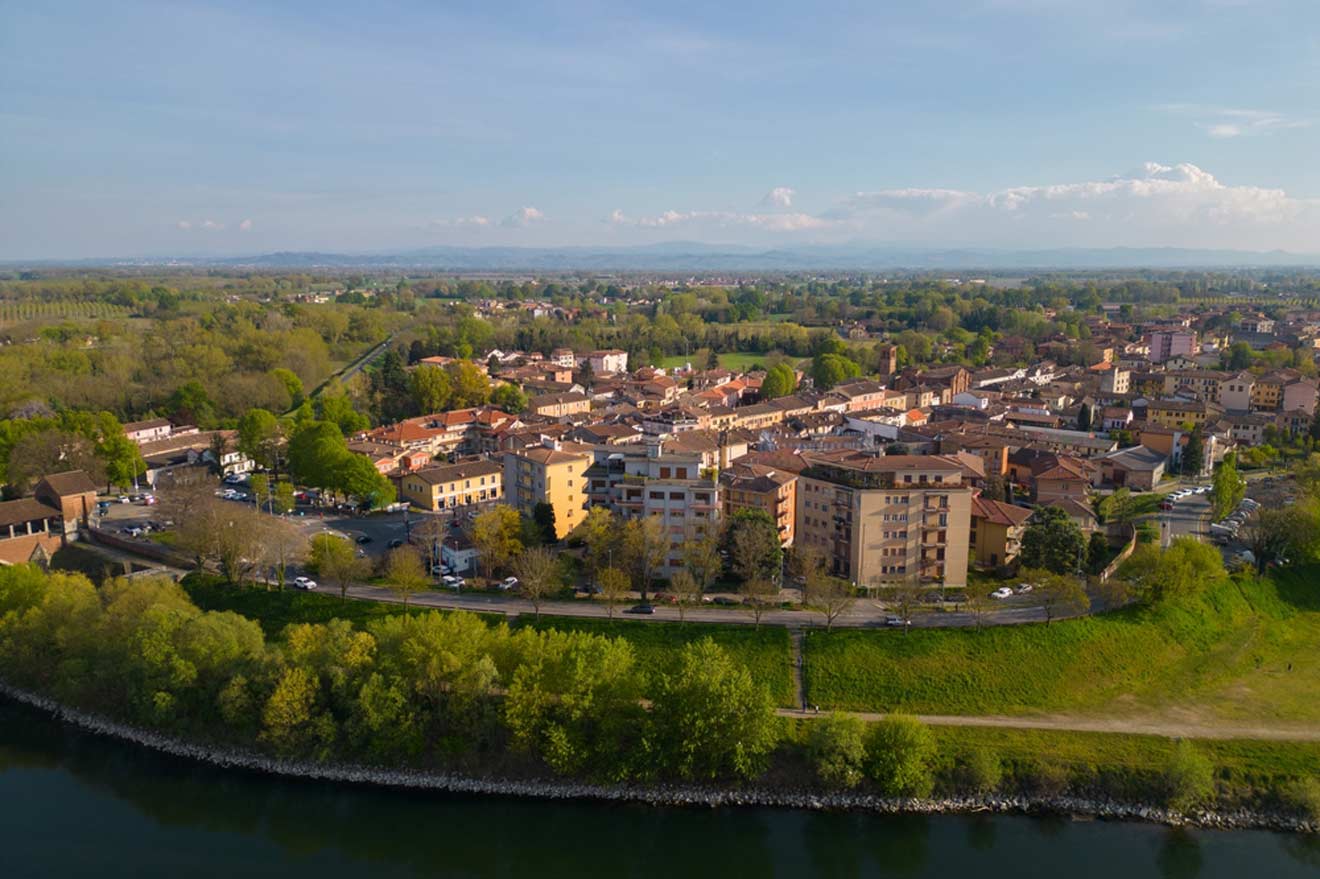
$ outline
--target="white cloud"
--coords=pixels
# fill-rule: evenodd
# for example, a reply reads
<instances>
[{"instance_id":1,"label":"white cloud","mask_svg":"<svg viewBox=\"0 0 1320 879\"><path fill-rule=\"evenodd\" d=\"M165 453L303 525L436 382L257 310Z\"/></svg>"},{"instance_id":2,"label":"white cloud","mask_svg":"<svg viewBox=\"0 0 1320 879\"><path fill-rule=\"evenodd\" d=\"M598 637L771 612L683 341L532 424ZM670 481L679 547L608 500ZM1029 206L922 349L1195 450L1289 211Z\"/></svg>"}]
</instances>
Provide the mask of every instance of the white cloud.
<instances>
[{"instance_id":1,"label":"white cloud","mask_svg":"<svg viewBox=\"0 0 1320 879\"><path fill-rule=\"evenodd\" d=\"M192 227L192 223L187 220L178 220L176 223L176 227L181 230L190 230Z\"/></svg>"},{"instance_id":2,"label":"white cloud","mask_svg":"<svg viewBox=\"0 0 1320 879\"><path fill-rule=\"evenodd\" d=\"M1175 104L1163 105L1159 108L1173 115L1185 117L1193 120L1195 125L1205 131L1210 137L1218 139L1269 135L1282 131L1310 127L1311 121L1306 119L1293 117L1276 111L1195 104Z\"/></svg>"},{"instance_id":3,"label":"white cloud","mask_svg":"<svg viewBox=\"0 0 1320 879\"><path fill-rule=\"evenodd\" d=\"M911 239L1028 243L1152 246L1302 247L1320 224L1320 201L1292 197L1280 189L1225 184L1209 172L1189 162L1171 165L1149 162L1133 171L1102 180L1008 187L985 194L951 189L898 189L859 193L842 201L826 215L865 233ZM1069 238L1068 224L1058 223L1062 219L1085 222L1087 241L1078 243Z\"/></svg>"},{"instance_id":4,"label":"white cloud","mask_svg":"<svg viewBox=\"0 0 1320 879\"><path fill-rule=\"evenodd\" d=\"M473 215L464 217L441 219L431 221L430 225L434 227L473 228L484 228L491 225L491 221L488 217L481 215Z\"/></svg>"},{"instance_id":5,"label":"white cloud","mask_svg":"<svg viewBox=\"0 0 1320 879\"><path fill-rule=\"evenodd\" d=\"M501 226L513 228L522 228L545 219L544 213L535 207L525 206L516 211L501 221Z\"/></svg>"},{"instance_id":6,"label":"white cloud","mask_svg":"<svg viewBox=\"0 0 1320 879\"><path fill-rule=\"evenodd\" d=\"M239 230L244 231L250 231L253 227L253 222L250 218L245 218L238 225Z\"/></svg>"},{"instance_id":7,"label":"white cloud","mask_svg":"<svg viewBox=\"0 0 1320 879\"><path fill-rule=\"evenodd\" d=\"M201 228L207 230L211 230L215 231L222 230L226 227L223 223L207 219L201 222Z\"/></svg>"},{"instance_id":8,"label":"white cloud","mask_svg":"<svg viewBox=\"0 0 1320 879\"><path fill-rule=\"evenodd\" d=\"M792 205L792 200L796 193L795 189L785 186L778 186L770 190L761 201L763 205L789 209Z\"/></svg>"},{"instance_id":9,"label":"white cloud","mask_svg":"<svg viewBox=\"0 0 1320 879\"><path fill-rule=\"evenodd\" d=\"M667 228L687 226L734 227L753 228L776 232L787 232L827 228L834 224L831 220L800 212L786 213L750 213L719 211L681 211L669 210L656 215L630 218L617 208L608 218L612 225L642 228Z\"/></svg>"}]
</instances>

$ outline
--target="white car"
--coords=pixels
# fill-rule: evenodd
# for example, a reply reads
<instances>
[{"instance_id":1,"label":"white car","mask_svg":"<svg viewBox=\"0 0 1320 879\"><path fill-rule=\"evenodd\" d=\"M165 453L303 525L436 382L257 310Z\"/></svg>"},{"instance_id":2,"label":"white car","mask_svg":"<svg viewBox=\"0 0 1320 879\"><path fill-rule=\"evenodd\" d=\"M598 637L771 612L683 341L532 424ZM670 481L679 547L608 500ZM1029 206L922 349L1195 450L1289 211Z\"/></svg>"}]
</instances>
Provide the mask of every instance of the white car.
<instances>
[{"instance_id":1,"label":"white car","mask_svg":"<svg viewBox=\"0 0 1320 879\"><path fill-rule=\"evenodd\" d=\"M1016 594L1027 594L1032 592L1034 588L1034 584L1026 583L1019 586L1016 590Z\"/></svg>"},{"instance_id":2,"label":"white car","mask_svg":"<svg viewBox=\"0 0 1320 879\"><path fill-rule=\"evenodd\" d=\"M1010 597L1014 594L1012 588L1005 586L997 589L990 593L990 597L993 599L1000 600Z\"/></svg>"},{"instance_id":3,"label":"white car","mask_svg":"<svg viewBox=\"0 0 1320 879\"><path fill-rule=\"evenodd\" d=\"M464 585L465 581L462 577L454 575L446 575L442 577L441 581L444 586L455 589L459 589Z\"/></svg>"},{"instance_id":4,"label":"white car","mask_svg":"<svg viewBox=\"0 0 1320 879\"><path fill-rule=\"evenodd\" d=\"M318 585L315 580L304 576L299 576L294 579L293 584L296 589L311 591L316 589Z\"/></svg>"},{"instance_id":5,"label":"white car","mask_svg":"<svg viewBox=\"0 0 1320 879\"><path fill-rule=\"evenodd\" d=\"M510 576L498 584L498 588L505 591L510 590L518 586L519 582L517 577Z\"/></svg>"}]
</instances>

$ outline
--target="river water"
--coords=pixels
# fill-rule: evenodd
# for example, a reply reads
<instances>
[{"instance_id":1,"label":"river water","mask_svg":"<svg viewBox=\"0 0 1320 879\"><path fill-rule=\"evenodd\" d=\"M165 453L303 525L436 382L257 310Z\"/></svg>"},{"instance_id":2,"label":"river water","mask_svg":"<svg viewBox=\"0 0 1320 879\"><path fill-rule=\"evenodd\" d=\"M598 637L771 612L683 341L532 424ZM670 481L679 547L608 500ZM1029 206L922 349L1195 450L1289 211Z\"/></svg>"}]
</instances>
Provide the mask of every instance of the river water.
<instances>
[{"instance_id":1,"label":"river water","mask_svg":"<svg viewBox=\"0 0 1320 879\"><path fill-rule=\"evenodd\" d=\"M535 801L356 788L225 771L154 753L71 729L29 708L0 701L0 878L38 877L283 877L538 877L664 877L670 879L821 876L826 877L1100 877L1283 877L1320 875L1320 839L1263 832L1176 831L1142 824L1014 817L901 817L764 809L681 809Z\"/></svg>"}]
</instances>

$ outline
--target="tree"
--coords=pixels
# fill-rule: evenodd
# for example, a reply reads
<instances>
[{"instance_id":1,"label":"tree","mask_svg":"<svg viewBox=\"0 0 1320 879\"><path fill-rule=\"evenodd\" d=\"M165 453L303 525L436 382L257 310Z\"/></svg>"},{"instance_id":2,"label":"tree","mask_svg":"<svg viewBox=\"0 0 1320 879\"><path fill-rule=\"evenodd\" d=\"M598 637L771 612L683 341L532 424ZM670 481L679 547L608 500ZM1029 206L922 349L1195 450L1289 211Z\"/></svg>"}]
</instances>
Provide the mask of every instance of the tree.
<instances>
[{"instance_id":1,"label":"tree","mask_svg":"<svg viewBox=\"0 0 1320 879\"><path fill-rule=\"evenodd\" d=\"M557 591L560 586L558 559L555 552L545 547L535 547L522 552L513 560L513 570L519 581L519 589L522 595L533 603L535 615L538 622L542 603L546 597Z\"/></svg>"},{"instance_id":2,"label":"tree","mask_svg":"<svg viewBox=\"0 0 1320 879\"><path fill-rule=\"evenodd\" d=\"M194 380L180 385L171 395L167 404L177 423L190 424L203 429L209 428L215 421L214 405L202 384Z\"/></svg>"},{"instance_id":3,"label":"tree","mask_svg":"<svg viewBox=\"0 0 1320 879\"><path fill-rule=\"evenodd\" d=\"M527 408L529 400L528 395L515 385L507 383L497 386L492 390L490 400L491 404L510 414L518 414Z\"/></svg>"},{"instance_id":4,"label":"tree","mask_svg":"<svg viewBox=\"0 0 1320 879\"><path fill-rule=\"evenodd\" d=\"M269 479L265 474L256 473L249 476L249 487L252 493L255 507L260 510L263 506L268 506L273 497Z\"/></svg>"},{"instance_id":5,"label":"tree","mask_svg":"<svg viewBox=\"0 0 1320 879\"><path fill-rule=\"evenodd\" d=\"M683 563L694 579L699 593L703 593L714 583L723 567L723 560L720 555L718 539L711 533L701 537L685 541L682 550Z\"/></svg>"},{"instance_id":6,"label":"tree","mask_svg":"<svg viewBox=\"0 0 1320 879\"><path fill-rule=\"evenodd\" d=\"M664 563L670 548L670 539L662 519L657 516L628 520L623 530L622 549L636 587L643 602L647 601L648 592L656 573Z\"/></svg>"},{"instance_id":7,"label":"tree","mask_svg":"<svg viewBox=\"0 0 1320 879\"><path fill-rule=\"evenodd\" d=\"M1199 431L1194 431L1188 435L1187 444L1183 447L1180 465L1180 471L1183 475L1196 477L1200 475L1204 468L1205 449L1204 442Z\"/></svg>"},{"instance_id":8,"label":"tree","mask_svg":"<svg viewBox=\"0 0 1320 879\"><path fill-rule=\"evenodd\" d=\"M727 776L750 778L761 772L778 739L773 702L768 688L754 681L748 669L735 661L709 637L683 646L674 669L660 676L653 701L652 718L661 760L668 769L684 779L715 779Z\"/></svg>"},{"instance_id":9,"label":"tree","mask_svg":"<svg viewBox=\"0 0 1320 879\"><path fill-rule=\"evenodd\" d=\"M987 500L1003 502L1007 502L1006 488L1004 479L1000 474L988 474L982 485L981 493L981 497Z\"/></svg>"},{"instance_id":10,"label":"tree","mask_svg":"<svg viewBox=\"0 0 1320 879\"><path fill-rule=\"evenodd\" d=\"M1227 516L1240 504L1246 493L1246 483L1237 470L1235 453L1229 452L1225 457L1213 475L1210 495L1213 509L1213 514L1216 519L1221 519Z\"/></svg>"},{"instance_id":11,"label":"tree","mask_svg":"<svg viewBox=\"0 0 1320 879\"><path fill-rule=\"evenodd\" d=\"M848 379L859 377L861 373L860 365L840 354L822 353L814 357L810 372L816 389L822 391L827 390Z\"/></svg>"},{"instance_id":12,"label":"tree","mask_svg":"<svg viewBox=\"0 0 1320 879\"><path fill-rule=\"evenodd\" d=\"M278 475L279 456L283 441L283 431L275 415L265 409L255 408L245 413L239 420L236 445L237 449L261 467L274 470Z\"/></svg>"},{"instance_id":13,"label":"tree","mask_svg":"<svg viewBox=\"0 0 1320 879\"><path fill-rule=\"evenodd\" d=\"M1109 546L1108 541L1100 531L1094 531L1090 536L1087 551L1087 571L1092 574L1099 574L1105 567L1109 558Z\"/></svg>"},{"instance_id":14,"label":"tree","mask_svg":"<svg viewBox=\"0 0 1320 879\"><path fill-rule=\"evenodd\" d=\"M770 605L778 594L778 588L773 582L758 576L754 576L744 582L742 592L746 598L744 602L751 607L755 625L758 629L761 617L766 607Z\"/></svg>"},{"instance_id":15,"label":"tree","mask_svg":"<svg viewBox=\"0 0 1320 879\"><path fill-rule=\"evenodd\" d=\"M758 578L778 582L782 568L783 554L775 521L766 510L758 509L743 509L734 513L726 522L724 533L724 544L733 572L744 581Z\"/></svg>"},{"instance_id":16,"label":"tree","mask_svg":"<svg viewBox=\"0 0 1320 879\"><path fill-rule=\"evenodd\" d=\"M8 457L7 477L9 484L17 495L27 494L40 479L54 473L76 470L86 471L94 484L106 481L105 467L96 453L94 441L80 434L56 429L51 429L25 435L15 443Z\"/></svg>"},{"instance_id":17,"label":"tree","mask_svg":"<svg viewBox=\"0 0 1320 879\"><path fill-rule=\"evenodd\" d=\"M1086 539L1080 528L1063 510L1053 507L1037 507L1024 531L1021 543L1020 558L1022 565L1031 568L1043 568L1056 573L1071 573L1077 571L1085 557Z\"/></svg>"},{"instance_id":18,"label":"tree","mask_svg":"<svg viewBox=\"0 0 1320 879\"><path fill-rule=\"evenodd\" d=\"M489 378L469 360L462 360L445 365L445 369L449 375L452 391L449 407L457 409L483 405L490 399L491 389Z\"/></svg>"},{"instance_id":19,"label":"tree","mask_svg":"<svg viewBox=\"0 0 1320 879\"><path fill-rule=\"evenodd\" d=\"M612 620L615 606L625 599L631 586L630 578L624 571L613 567L605 567L598 571L597 579L601 593L607 605L608 618Z\"/></svg>"},{"instance_id":20,"label":"tree","mask_svg":"<svg viewBox=\"0 0 1320 879\"><path fill-rule=\"evenodd\" d=\"M1038 600L1046 616L1047 626L1057 616L1067 613L1084 613L1090 606L1090 600L1081 581L1072 575L1054 573L1047 570L1023 570L1022 575L1024 582L1032 583Z\"/></svg>"},{"instance_id":21,"label":"tree","mask_svg":"<svg viewBox=\"0 0 1320 879\"><path fill-rule=\"evenodd\" d=\"M357 556L353 544L343 538L327 533L317 534L312 540L307 564L319 576L336 584L340 592L341 600L346 599L346 589L352 582L365 576L367 569L365 561Z\"/></svg>"},{"instance_id":22,"label":"tree","mask_svg":"<svg viewBox=\"0 0 1320 879\"><path fill-rule=\"evenodd\" d=\"M1163 772L1164 794L1168 806L1175 811L1186 812L1207 802L1213 795L1215 789L1213 767L1209 760L1185 738L1178 742L1166 763Z\"/></svg>"},{"instance_id":23,"label":"tree","mask_svg":"<svg viewBox=\"0 0 1320 879\"><path fill-rule=\"evenodd\" d=\"M1250 368L1254 360L1252 349L1247 342L1235 342L1230 346L1224 368L1236 372Z\"/></svg>"},{"instance_id":24,"label":"tree","mask_svg":"<svg viewBox=\"0 0 1320 879\"><path fill-rule=\"evenodd\" d=\"M967 609L972 615L977 628L981 628L984 616L989 607L991 594L996 586L990 581L982 577L973 578L969 577L964 589L965 603Z\"/></svg>"},{"instance_id":25,"label":"tree","mask_svg":"<svg viewBox=\"0 0 1320 879\"><path fill-rule=\"evenodd\" d=\"M285 587L288 566L296 563L307 554L309 544L304 531L290 520L267 520L262 528L263 558L271 568L277 587L281 589Z\"/></svg>"},{"instance_id":26,"label":"tree","mask_svg":"<svg viewBox=\"0 0 1320 879\"><path fill-rule=\"evenodd\" d=\"M618 523L613 513L606 506L591 506L582 522L574 529L572 536L582 541L586 548L586 561L593 575L612 561L612 553L618 541Z\"/></svg>"},{"instance_id":27,"label":"tree","mask_svg":"<svg viewBox=\"0 0 1320 879\"><path fill-rule=\"evenodd\" d=\"M885 795L896 797L921 797L929 794L933 785L932 761L936 750L934 738L927 726L915 718L904 715L890 715L874 724L866 744L867 774Z\"/></svg>"},{"instance_id":28,"label":"tree","mask_svg":"<svg viewBox=\"0 0 1320 879\"><path fill-rule=\"evenodd\" d=\"M858 717L835 713L811 722L807 737L807 754L822 782L836 788L854 788L865 778L867 761L866 742L866 723Z\"/></svg>"},{"instance_id":29,"label":"tree","mask_svg":"<svg viewBox=\"0 0 1320 879\"><path fill-rule=\"evenodd\" d=\"M796 390L796 376L792 367L786 363L780 363L769 368L761 386L760 394L763 401L790 395Z\"/></svg>"},{"instance_id":30,"label":"tree","mask_svg":"<svg viewBox=\"0 0 1320 879\"><path fill-rule=\"evenodd\" d=\"M296 495L292 484L286 480L280 480L275 486L271 500L272 511L278 515L285 515L294 510L296 505Z\"/></svg>"},{"instance_id":31,"label":"tree","mask_svg":"<svg viewBox=\"0 0 1320 879\"><path fill-rule=\"evenodd\" d=\"M385 563L385 578L389 589L402 599L403 605L407 607L410 595L427 590L430 586L430 579L419 554L413 547L405 545L389 551Z\"/></svg>"},{"instance_id":32,"label":"tree","mask_svg":"<svg viewBox=\"0 0 1320 879\"><path fill-rule=\"evenodd\" d=\"M557 541L556 515L553 505L545 502L539 502L533 506L532 519L539 536L539 542L552 544Z\"/></svg>"},{"instance_id":33,"label":"tree","mask_svg":"<svg viewBox=\"0 0 1320 879\"><path fill-rule=\"evenodd\" d=\"M1077 420L1077 429L1084 432L1090 430L1092 426L1093 414L1092 406L1088 403L1084 402L1080 407Z\"/></svg>"},{"instance_id":34,"label":"tree","mask_svg":"<svg viewBox=\"0 0 1320 879\"><path fill-rule=\"evenodd\" d=\"M446 411L453 392L449 374L442 368L423 363L415 369L409 380L410 391L417 410L422 413L433 413Z\"/></svg>"},{"instance_id":35,"label":"tree","mask_svg":"<svg viewBox=\"0 0 1320 879\"><path fill-rule=\"evenodd\" d=\"M888 587L888 592L886 600L890 607L897 611L903 623L904 635L910 630L913 615L926 597L925 590L914 580L911 579Z\"/></svg>"},{"instance_id":36,"label":"tree","mask_svg":"<svg viewBox=\"0 0 1320 879\"><path fill-rule=\"evenodd\" d=\"M685 613L688 603L697 603L703 593L695 578L689 570L681 568L673 574L670 580L670 591L674 594L681 622L685 622Z\"/></svg>"},{"instance_id":37,"label":"tree","mask_svg":"<svg viewBox=\"0 0 1320 879\"><path fill-rule=\"evenodd\" d=\"M841 578L830 576L826 570L823 556L816 548L801 546L793 554L793 564L803 584L803 603L807 606L819 608L826 617L827 631L831 631L833 622L855 603L855 594L851 583Z\"/></svg>"},{"instance_id":38,"label":"tree","mask_svg":"<svg viewBox=\"0 0 1320 879\"><path fill-rule=\"evenodd\" d=\"M494 572L503 568L525 548L521 540L521 517L513 507L501 504L479 514L472 524L470 538L487 576L493 576Z\"/></svg>"}]
</instances>

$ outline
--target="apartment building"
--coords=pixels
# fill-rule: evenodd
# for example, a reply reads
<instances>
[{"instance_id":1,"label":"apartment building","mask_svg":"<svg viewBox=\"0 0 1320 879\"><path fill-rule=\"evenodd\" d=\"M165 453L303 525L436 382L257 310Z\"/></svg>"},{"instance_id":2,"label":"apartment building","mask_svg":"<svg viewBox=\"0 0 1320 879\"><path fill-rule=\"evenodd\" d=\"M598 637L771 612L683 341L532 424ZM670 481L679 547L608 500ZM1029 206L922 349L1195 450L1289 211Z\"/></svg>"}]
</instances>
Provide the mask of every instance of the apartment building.
<instances>
[{"instance_id":1,"label":"apartment building","mask_svg":"<svg viewBox=\"0 0 1320 879\"><path fill-rule=\"evenodd\" d=\"M529 412L538 416L553 418L560 418L589 413L591 408L591 400L583 393L570 392L559 394L549 394L532 397L529 401L527 408Z\"/></svg>"},{"instance_id":2,"label":"apartment building","mask_svg":"<svg viewBox=\"0 0 1320 879\"><path fill-rule=\"evenodd\" d=\"M992 568L1012 563L1018 557L1022 537L1032 513L1030 509L977 496L971 500L969 547L971 561L981 567Z\"/></svg>"},{"instance_id":3,"label":"apartment building","mask_svg":"<svg viewBox=\"0 0 1320 879\"><path fill-rule=\"evenodd\" d=\"M592 352L585 357L595 375L622 373L627 372L628 356L626 351L618 349L605 349Z\"/></svg>"},{"instance_id":4,"label":"apartment building","mask_svg":"<svg viewBox=\"0 0 1320 879\"><path fill-rule=\"evenodd\" d=\"M852 451L827 453L804 453L802 459L809 464L798 480L796 544L817 549L824 555L831 573L866 587L916 583L930 587L966 585L969 550L971 488L963 482L960 464L939 456L878 456Z\"/></svg>"},{"instance_id":5,"label":"apartment building","mask_svg":"<svg viewBox=\"0 0 1320 879\"><path fill-rule=\"evenodd\" d=\"M626 518L658 518L663 522L669 535L670 544L665 564L670 568L681 567L684 541L691 539L699 539L713 532L720 517L720 485L707 467L702 454L695 452L671 453L660 442L642 447L598 449L594 465L586 472L589 503L608 505Z\"/></svg>"},{"instance_id":6,"label":"apartment building","mask_svg":"<svg viewBox=\"0 0 1320 879\"><path fill-rule=\"evenodd\" d=\"M1180 355L1191 356L1199 352L1199 347L1195 332L1172 330L1168 331L1158 331L1147 334L1146 341L1149 348L1149 360L1153 363L1162 363L1169 359Z\"/></svg>"},{"instance_id":7,"label":"apartment building","mask_svg":"<svg viewBox=\"0 0 1320 879\"><path fill-rule=\"evenodd\" d=\"M544 445L505 452L502 488L507 502L526 515L531 515L537 504L546 503L554 509L556 540L566 536L584 519L588 504L586 471L593 462L589 447L571 446L553 440Z\"/></svg>"},{"instance_id":8,"label":"apartment building","mask_svg":"<svg viewBox=\"0 0 1320 879\"><path fill-rule=\"evenodd\" d=\"M404 499L419 507L433 512L495 500L502 497L503 466L498 461L480 460L427 468L404 475L400 481L401 493Z\"/></svg>"},{"instance_id":9,"label":"apartment building","mask_svg":"<svg viewBox=\"0 0 1320 879\"><path fill-rule=\"evenodd\" d=\"M742 510L757 509L766 512L775 522L781 545L792 546L794 539L797 498L797 474L761 464L751 463L736 463L719 475L724 517L729 517Z\"/></svg>"}]
</instances>

